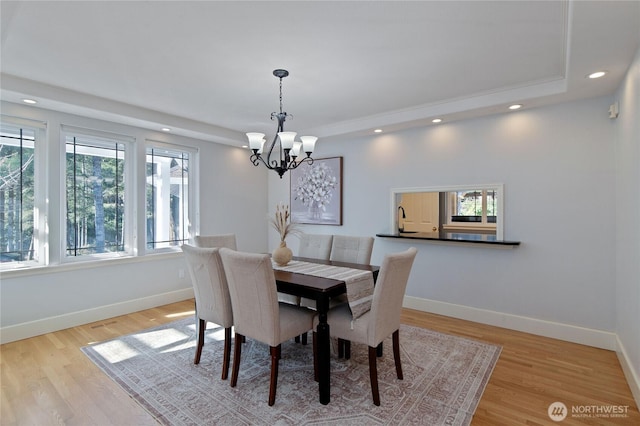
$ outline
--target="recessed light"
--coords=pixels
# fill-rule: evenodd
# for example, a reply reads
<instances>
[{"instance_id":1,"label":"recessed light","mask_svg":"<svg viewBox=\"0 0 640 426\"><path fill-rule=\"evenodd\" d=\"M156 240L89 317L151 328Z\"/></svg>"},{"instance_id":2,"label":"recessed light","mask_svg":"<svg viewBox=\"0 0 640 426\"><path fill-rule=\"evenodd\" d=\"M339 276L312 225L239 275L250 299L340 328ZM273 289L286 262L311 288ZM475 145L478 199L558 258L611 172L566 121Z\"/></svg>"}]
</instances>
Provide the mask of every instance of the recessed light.
<instances>
[{"instance_id":1,"label":"recessed light","mask_svg":"<svg viewBox=\"0 0 640 426\"><path fill-rule=\"evenodd\" d=\"M375 128L374 133L382 133L383 130L381 129L376 129Z\"/></svg>"},{"instance_id":2,"label":"recessed light","mask_svg":"<svg viewBox=\"0 0 640 426\"><path fill-rule=\"evenodd\" d=\"M516 110L521 108L523 106L520 104L514 104L508 107L510 108L508 109L512 110Z\"/></svg>"},{"instance_id":3,"label":"recessed light","mask_svg":"<svg viewBox=\"0 0 640 426\"><path fill-rule=\"evenodd\" d=\"M432 123L438 123L442 122L442 119L438 118L434 119L433 118Z\"/></svg>"},{"instance_id":4,"label":"recessed light","mask_svg":"<svg viewBox=\"0 0 640 426\"><path fill-rule=\"evenodd\" d=\"M597 71L599 72L595 72L588 75L588 78L592 79L596 79L602 77L606 74L606 71Z\"/></svg>"},{"instance_id":5,"label":"recessed light","mask_svg":"<svg viewBox=\"0 0 640 426\"><path fill-rule=\"evenodd\" d=\"M242 145L241 147L246 149L250 147L247 145Z\"/></svg>"},{"instance_id":6,"label":"recessed light","mask_svg":"<svg viewBox=\"0 0 640 426\"><path fill-rule=\"evenodd\" d=\"M22 100L24 103L31 104L37 104L37 101L32 99L24 99Z\"/></svg>"},{"instance_id":7,"label":"recessed light","mask_svg":"<svg viewBox=\"0 0 640 426\"><path fill-rule=\"evenodd\" d=\"M165 127L161 129L163 132L169 132L172 130L169 128Z\"/></svg>"}]
</instances>

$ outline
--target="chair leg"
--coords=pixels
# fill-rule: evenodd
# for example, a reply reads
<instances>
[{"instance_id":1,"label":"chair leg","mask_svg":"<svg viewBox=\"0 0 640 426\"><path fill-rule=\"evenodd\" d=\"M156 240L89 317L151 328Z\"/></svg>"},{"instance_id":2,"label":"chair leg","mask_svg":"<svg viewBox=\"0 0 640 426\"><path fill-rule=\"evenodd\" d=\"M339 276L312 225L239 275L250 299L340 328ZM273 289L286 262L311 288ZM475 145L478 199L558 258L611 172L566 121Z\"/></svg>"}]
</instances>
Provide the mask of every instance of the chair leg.
<instances>
[{"instance_id":1,"label":"chair leg","mask_svg":"<svg viewBox=\"0 0 640 426\"><path fill-rule=\"evenodd\" d=\"M317 349L317 338L316 333L314 330L312 333L312 349L313 355L314 375L314 379L317 383L319 381L318 374L318 370Z\"/></svg>"},{"instance_id":2,"label":"chair leg","mask_svg":"<svg viewBox=\"0 0 640 426\"><path fill-rule=\"evenodd\" d=\"M374 405L380 406L380 401L378 385L377 372L377 356L376 347L369 346L368 356L369 360L370 380L373 399Z\"/></svg>"},{"instance_id":3,"label":"chair leg","mask_svg":"<svg viewBox=\"0 0 640 426\"><path fill-rule=\"evenodd\" d=\"M199 364L204 343L204 339L207 322L205 320L197 318L197 323L198 328L197 333L197 342L196 351L194 359L194 364Z\"/></svg>"},{"instance_id":4,"label":"chair leg","mask_svg":"<svg viewBox=\"0 0 640 426\"><path fill-rule=\"evenodd\" d=\"M273 406L275 402L277 384L278 372L279 360L281 356L281 345L279 345L274 347L270 347L271 359L271 372L270 385L268 405Z\"/></svg>"},{"instance_id":5,"label":"chair leg","mask_svg":"<svg viewBox=\"0 0 640 426\"><path fill-rule=\"evenodd\" d=\"M338 358L341 358L350 359L350 341L344 339L338 338Z\"/></svg>"},{"instance_id":6,"label":"chair leg","mask_svg":"<svg viewBox=\"0 0 640 426\"><path fill-rule=\"evenodd\" d=\"M295 341L296 343L300 343L300 342L304 345L308 344L307 343L307 334L305 333L301 335L295 337ZM298 306L302 305L301 304L301 297L297 297L296 304Z\"/></svg>"},{"instance_id":7,"label":"chair leg","mask_svg":"<svg viewBox=\"0 0 640 426\"><path fill-rule=\"evenodd\" d=\"M230 382L231 387L235 387L237 383L239 367L240 362L241 358L241 349L244 336L240 335L241 334L236 333L234 341L234 357L232 371L231 384Z\"/></svg>"},{"instance_id":8,"label":"chair leg","mask_svg":"<svg viewBox=\"0 0 640 426\"><path fill-rule=\"evenodd\" d=\"M226 380L228 376L229 364L230 364L231 342L231 327L227 327L225 330L225 337L223 355L222 376L222 380Z\"/></svg>"},{"instance_id":9,"label":"chair leg","mask_svg":"<svg viewBox=\"0 0 640 426\"><path fill-rule=\"evenodd\" d=\"M399 342L399 330L395 330L392 335L393 345L393 351L397 376L398 379L403 380L403 375L400 357Z\"/></svg>"}]
</instances>

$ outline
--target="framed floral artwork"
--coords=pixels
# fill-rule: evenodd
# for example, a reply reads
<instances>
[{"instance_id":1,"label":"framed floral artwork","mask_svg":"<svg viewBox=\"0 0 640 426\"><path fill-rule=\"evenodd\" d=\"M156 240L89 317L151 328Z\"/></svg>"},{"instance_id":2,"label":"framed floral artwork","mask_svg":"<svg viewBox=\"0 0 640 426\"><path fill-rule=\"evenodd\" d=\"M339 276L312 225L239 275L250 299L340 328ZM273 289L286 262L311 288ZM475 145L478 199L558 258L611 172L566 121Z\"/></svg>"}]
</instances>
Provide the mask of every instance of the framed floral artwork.
<instances>
[{"instance_id":1,"label":"framed floral artwork","mask_svg":"<svg viewBox=\"0 0 640 426\"><path fill-rule=\"evenodd\" d=\"M292 223L334 225L342 225L342 157L331 157L333 158L315 159L313 164L303 163L291 172L291 190L290 194L291 218Z\"/></svg>"}]
</instances>

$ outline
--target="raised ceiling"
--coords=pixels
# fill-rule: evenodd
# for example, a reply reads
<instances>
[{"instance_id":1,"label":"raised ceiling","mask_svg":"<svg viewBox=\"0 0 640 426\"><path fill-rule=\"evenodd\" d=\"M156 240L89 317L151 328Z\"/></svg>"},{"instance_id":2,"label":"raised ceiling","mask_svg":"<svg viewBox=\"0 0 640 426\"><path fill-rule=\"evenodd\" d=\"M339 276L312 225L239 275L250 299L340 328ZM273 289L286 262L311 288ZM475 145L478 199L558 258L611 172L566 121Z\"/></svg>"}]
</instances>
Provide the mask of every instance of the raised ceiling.
<instances>
[{"instance_id":1,"label":"raised ceiling","mask_svg":"<svg viewBox=\"0 0 640 426\"><path fill-rule=\"evenodd\" d=\"M1 99L16 103L26 96L38 100L38 106L154 129L169 127L175 133L238 146L245 142L244 131L259 131L272 135L276 126L269 114L278 109L278 80L271 74L276 67L291 71L284 81L284 110L293 115L285 127L303 134L331 137L364 134L379 126L387 131L430 123L436 116L448 121L505 111L509 103L523 103L525 108L614 93L640 45L640 2L632 1L321 1L147 1L17 2L1 1ZM584 76L602 68L609 72L603 79L589 80Z\"/></svg>"}]
</instances>

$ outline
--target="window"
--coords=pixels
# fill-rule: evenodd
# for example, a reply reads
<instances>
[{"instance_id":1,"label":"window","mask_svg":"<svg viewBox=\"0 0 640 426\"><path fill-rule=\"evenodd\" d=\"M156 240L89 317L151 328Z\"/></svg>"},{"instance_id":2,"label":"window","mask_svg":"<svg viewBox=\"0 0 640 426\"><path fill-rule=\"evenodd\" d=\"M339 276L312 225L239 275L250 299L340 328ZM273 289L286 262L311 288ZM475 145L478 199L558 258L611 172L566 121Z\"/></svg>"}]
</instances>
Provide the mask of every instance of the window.
<instances>
[{"instance_id":1,"label":"window","mask_svg":"<svg viewBox=\"0 0 640 426\"><path fill-rule=\"evenodd\" d=\"M449 216L449 220L448 224L452 225L456 224L467 225L481 224L486 225L496 223L497 201L497 190L477 189L475 190L466 190L446 193L448 198Z\"/></svg>"},{"instance_id":2,"label":"window","mask_svg":"<svg viewBox=\"0 0 640 426\"><path fill-rule=\"evenodd\" d=\"M18 263L38 260L38 241L36 232L37 216L35 206L35 146L38 129L12 124L3 120L0 126L0 263Z\"/></svg>"},{"instance_id":3,"label":"window","mask_svg":"<svg viewBox=\"0 0 640 426\"><path fill-rule=\"evenodd\" d=\"M150 141L144 146L136 145L136 140L130 136L62 124L47 132L47 122L0 115L0 270L11 272L34 267L80 262L178 250L181 244L188 242L197 229L197 148Z\"/></svg>"},{"instance_id":4,"label":"window","mask_svg":"<svg viewBox=\"0 0 640 426\"><path fill-rule=\"evenodd\" d=\"M66 204L66 258L108 253L115 254L126 254L128 243L125 231L126 222L125 205L126 196L125 175L125 144L116 137L98 135L72 129L63 131L66 156L65 200Z\"/></svg>"},{"instance_id":5,"label":"window","mask_svg":"<svg viewBox=\"0 0 640 426\"><path fill-rule=\"evenodd\" d=\"M192 217L194 211L191 194L192 188L190 184L192 172L192 160L194 154L179 148L166 146L155 144L147 147L146 154L146 245L148 250L153 250L178 246L189 241L191 225L194 221Z\"/></svg>"}]
</instances>

